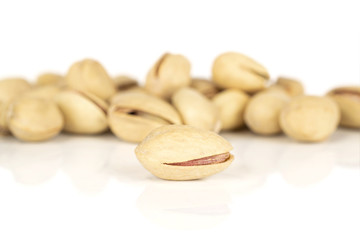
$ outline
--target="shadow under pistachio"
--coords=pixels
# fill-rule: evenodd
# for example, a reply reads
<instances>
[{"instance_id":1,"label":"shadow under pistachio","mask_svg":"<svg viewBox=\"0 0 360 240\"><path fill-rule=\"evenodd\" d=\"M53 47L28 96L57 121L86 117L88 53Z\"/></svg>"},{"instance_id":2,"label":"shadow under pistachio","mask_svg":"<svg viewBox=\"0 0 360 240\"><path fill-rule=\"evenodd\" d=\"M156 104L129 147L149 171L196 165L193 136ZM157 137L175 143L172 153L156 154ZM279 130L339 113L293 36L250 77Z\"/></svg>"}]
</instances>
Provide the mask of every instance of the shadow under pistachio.
<instances>
[{"instance_id":1,"label":"shadow under pistachio","mask_svg":"<svg viewBox=\"0 0 360 240\"><path fill-rule=\"evenodd\" d=\"M201 229L214 227L224 221L230 214L230 209L228 205L231 201L230 196L226 190L220 185L213 185L200 181L173 182L167 181L155 180L142 192L137 201L137 206L140 212L151 222L170 229Z\"/></svg>"}]
</instances>

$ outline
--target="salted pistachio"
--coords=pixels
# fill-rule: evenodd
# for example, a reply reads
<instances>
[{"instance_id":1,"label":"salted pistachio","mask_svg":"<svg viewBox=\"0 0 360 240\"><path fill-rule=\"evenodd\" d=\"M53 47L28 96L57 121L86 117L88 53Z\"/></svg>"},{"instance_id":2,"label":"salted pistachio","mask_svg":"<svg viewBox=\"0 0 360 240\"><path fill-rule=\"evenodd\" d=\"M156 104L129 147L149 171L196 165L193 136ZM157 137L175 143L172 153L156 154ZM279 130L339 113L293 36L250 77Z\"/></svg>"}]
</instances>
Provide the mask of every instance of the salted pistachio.
<instances>
[{"instance_id":1,"label":"salted pistachio","mask_svg":"<svg viewBox=\"0 0 360 240\"><path fill-rule=\"evenodd\" d=\"M301 82L297 80L291 78L285 77L279 77L276 82L275 85L281 87L292 97L303 95L304 95L304 88Z\"/></svg>"},{"instance_id":2,"label":"salted pistachio","mask_svg":"<svg viewBox=\"0 0 360 240\"><path fill-rule=\"evenodd\" d=\"M65 78L67 85L72 88L83 92L87 92L92 94L104 100L108 99L115 94L116 90L115 84L106 71L102 65L98 62L94 60L89 59L85 59L85 60L74 63L70 68Z\"/></svg>"},{"instance_id":3,"label":"salted pistachio","mask_svg":"<svg viewBox=\"0 0 360 240\"><path fill-rule=\"evenodd\" d=\"M213 80L220 88L234 88L242 90L246 92L251 93L257 92L264 89L267 81L269 79L269 75L266 69L261 65L252 59L242 54L233 52L228 52L222 54L216 58L213 64L212 70Z\"/></svg>"},{"instance_id":4,"label":"salted pistachio","mask_svg":"<svg viewBox=\"0 0 360 240\"><path fill-rule=\"evenodd\" d=\"M64 76L54 73L44 73L40 75L39 75L36 80L36 85L40 86L49 85L53 85L61 87L64 87L65 85L65 81Z\"/></svg>"},{"instance_id":5,"label":"salted pistachio","mask_svg":"<svg viewBox=\"0 0 360 240\"><path fill-rule=\"evenodd\" d=\"M8 78L0 81L0 136L5 135L9 132L7 124L6 115L7 117L8 108L12 100L19 96L30 89L31 85L24 79L20 78Z\"/></svg>"},{"instance_id":6,"label":"salted pistachio","mask_svg":"<svg viewBox=\"0 0 360 240\"><path fill-rule=\"evenodd\" d=\"M282 110L280 116L280 125L285 134L294 139L299 141L314 142L318 142L323 141L329 137L337 128L340 118L340 111L335 101L328 97L310 96L299 96L292 99Z\"/></svg>"},{"instance_id":7,"label":"salted pistachio","mask_svg":"<svg viewBox=\"0 0 360 240\"><path fill-rule=\"evenodd\" d=\"M207 80L209 79L197 78L193 78L191 81L190 87L198 91L210 99L212 98L220 91L214 83L214 82Z\"/></svg>"},{"instance_id":8,"label":"salted pistachio","mask_svg":"<svg viewBox=\"0 0 360 240\"><path fill-rule=\"evenodd\" d=\"M167 53L160 58L150 70L147 75L146 80L145 87L148 92L154 95L165 99L169 99L174 92L179 89L183 87L189 86L191 81L190 74L190 70L191 66L189 60L183 56Z\"/></svg>"},{"instance_id":9,"label":"salted pistachio","mask_svg":"<svg viewBox=\"0 0 360 240\"><path fill-rule=\"evenodd\" d=\"M212 100L216 107L218 108L219 116L221 122L222 130L231 130L239 128L243 126L244 122L243 118L245 108L249 99L249 96L241 90L233 89L227 89L215 95L215 96Z\"/></svg>"},{"instance_id":10,"label":"salted pistachio","mask_svg":"<svg viewBox=\"0 0 360 240\"><path fill-rule=\"evenodd\" d=\"M213 132L184 125L165 125L154 130L136 147L135 152L137 158L144 167L154 175L160 178L168 180L191 180L203 178L212 175L221 171L228 167L234 159L233 155L229 153L232 149L231 144L220 136Z\"/></svg>"},{"instance_id":11,"label":"salted pistachio","mask_svg":"<svg viewBox=\"0 0 360 240\"><path fill-rule=\"evenodd\" d=\"M339 87L334 89L327 93L327 95L337 102L339 106L341 114L341 118L340 123L341 126L356 128L360 128L360 86L348 86L344 87Z\"/></svg>"},{"instance_id":12,"label":"salted pistachio","mask_svg":"<svg viewBox=\"0 0 360 240\"><path fill-rule=\"evenodd\" d=\"M57 94L61 92L62 91L62 87L55 85L50 84L48 85L43 85L35 86L31 89L23 94L23 96L40 98L45 99L54 100Z\"/></svg>"},{"instance_id":13,"label":"salted pistachio","mask_svg":"<svg viewBox=\"0 0 360 240\"><path fill-rule=\"evenodd\" d=\"M109 110L108 117L109 124L112 131L118 138L131 142L140 142L154 129L163 125L176 124L181 124L181 119L174 107L162 99L145 93L137 92L125 92L125 93L117 95L116 101L114 101Z\"/></svg>"},{"instance_id":14,"label":"salted pistachio","mask_svg":"<svg viewBox=\"0 0 360 240\"><path fill-rule=\"evenodd\" d=\"M125 90L119 91L114 95L112 96L110 100L109 99L110 104L114 103L118 101L118 98L122 98L122 95L125 94L130 93L128 92L134 93L140 93L149 95L149 94L144 87L140 86L136 86L134 87L129 88L131 89L127 89Z\"/></svg>"},{"instance_id":15,"label":"salted pistachio","mask_svg":"<svg viewBox=\"0 0 360 240\"><path fill-rule=\"evenodd\" d=\"M279 117L282 110L290 99L288 95L282 92L272 92L274 91L266 92L266 91L257 94L249 100L245 110L244 117L245 122L248 127L255 133L263 135L268 135L277 134L281 132L279 121Z\"/></svg>"},{"instance_id":16,"label":"salted pistachio","mask_svg":"<svg viewBox=\"0 0 360 240\"><path fill-rule=\"evenodd\" d=\"M184 123L184 124L188 125L202 129L214 131L219 132L221 128L221 124L216 106L208 99L203 95L197 91L188 87L186 87L181 89L174 93L171 100L173 104L180 114Z\"/></svg>"},{"instance_id":17,"label":"salted pistachio","mask_svg":"<svg viewBox=\"0 0 360 240\"><path fill-rule=\"evenodd\" d=\"M108 108L108 104L101 99L94 95L90 93L81 92L76 90L65 90L57 95L56 100L57 103L64 116L65 121L64 130L69 133L86 134L96 134L101 133L107 130L108 126L106 117Z\"/></svg>"},{"instance_id":18,"label":"salted pistachio","mask_svg":"<svg viewBox=\"0 0 360 240\"><path fill-rule=\"evenodd\" d=\"M29 97L21 97L17 99L10 105L7 120L9 128L12 134L17 138L24 141L43 141L51 138L55 136L60 133L63 127L64 123L63 115L54 101L37 98Z\"/></svg>"},{"instance_id":19,"label":"salted pistachio","mask_svg":"<svg viewBox=\"0 0 360 240\"><path fill-rule=\"evenodd\" d=\"M115 84L117 91L122 91L130 89L138 86L138 81L135 79L131 77L124 75L121 75L114 77L113 80Z\"/></svg>"}]
</instances>

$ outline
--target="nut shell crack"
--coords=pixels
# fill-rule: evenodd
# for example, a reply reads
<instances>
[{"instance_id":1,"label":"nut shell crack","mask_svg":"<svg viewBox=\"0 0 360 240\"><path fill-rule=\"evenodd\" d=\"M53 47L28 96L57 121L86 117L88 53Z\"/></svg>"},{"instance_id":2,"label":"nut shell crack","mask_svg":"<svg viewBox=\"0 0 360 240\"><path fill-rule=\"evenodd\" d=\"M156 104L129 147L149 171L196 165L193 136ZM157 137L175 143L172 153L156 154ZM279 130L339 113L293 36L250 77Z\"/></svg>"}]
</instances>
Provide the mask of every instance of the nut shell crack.
<instances>
[{"instance_id":1,"label":"nut shell crack","mask_svg":"<svg viewBox=\"0 0 360 240\"><path fill-rule=\"evenodd\" d=\"M164 163L165 165L176 166L193 166L210 165L215 164L222 163L226 161L230 158L230 154L229 152L221 154L215 155L214 155L192 160L181 162L168 163Z\"/></svg>"}]
</instances>

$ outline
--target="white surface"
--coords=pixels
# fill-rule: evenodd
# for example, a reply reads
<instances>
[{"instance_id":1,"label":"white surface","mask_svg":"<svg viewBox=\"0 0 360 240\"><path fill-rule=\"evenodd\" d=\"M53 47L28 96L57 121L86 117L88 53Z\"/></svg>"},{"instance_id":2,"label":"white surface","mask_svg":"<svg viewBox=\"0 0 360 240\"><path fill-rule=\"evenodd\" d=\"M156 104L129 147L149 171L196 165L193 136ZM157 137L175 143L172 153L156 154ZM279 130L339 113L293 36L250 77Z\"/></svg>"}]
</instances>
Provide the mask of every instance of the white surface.
<instances>
[{"instance_id":1,"label":"white surface","mask_svg":"<svg viewBox=\"0 0 360 240\"><path fill-rule=\"evenodd\" d=\"M294 142L283 136L267 137L256 136L248 132L229 133L223 134L234 146L235 161L228 169L217 175L198 181L176 182L160 180L154 177L139 164L133 151L136 145L122 142L111 135L96 137L62 135L51 141L39 144L23 143L13 138L0 138L0 187L1 191L0 206L0 239L23 239L29 237L39 239L117 239L138 237L157 236L161 239L185 239L205 236L211 239L222 239L226 234L226 239L354 239L359 240L360 165L360 133L340 128L329 141L317 144L303 144Z\"/></svg>"}]
</instances>

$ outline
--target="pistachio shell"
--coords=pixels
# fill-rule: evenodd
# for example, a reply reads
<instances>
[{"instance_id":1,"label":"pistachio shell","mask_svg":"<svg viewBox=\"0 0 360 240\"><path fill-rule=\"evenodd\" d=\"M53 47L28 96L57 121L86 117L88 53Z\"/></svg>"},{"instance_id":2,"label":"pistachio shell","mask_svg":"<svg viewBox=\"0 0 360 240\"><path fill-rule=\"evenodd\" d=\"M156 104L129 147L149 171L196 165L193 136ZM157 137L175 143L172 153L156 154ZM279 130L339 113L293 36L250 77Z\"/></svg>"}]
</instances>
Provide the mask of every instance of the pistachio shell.
<instances>
[{"instance_id":1,"label":"pistachio shell","mask_svg":"<svg viewBox=\"0 0 360 240\"><path fill-rule=\"evenodd\" d=\"M245 108L249 100L249 96L241 90L233 89L229 89L221 92L215 95L215 96L212 100L215 105L218 109L220 119L222 128L222 130L231 130L239 128L244 125L244 114Z\"/></svg>"},{"instance_id":2,"label":"pistachio shell","mask_svg":"<svg viewBox=\"0 0 360 240\"><path fill-rule=\"evenodd\" d=\"M136 155L138 159L144 167L157 177L170 180L187 180L198 179L206 177L222 171L230 165L234 157L228 154L232 147L230 143L220 136L213 132L183 125L167 125L154 130L139 144L135 150ZM228 157L220 162L207 164L182 165L170 165L175 163L179 163L202 159L224 154Z\"/></svg>"},{"instance_id":3,"label":"pistachio shell","mask_svg":"<svg viewBox=\"0 0 360 240\"><path fill-rule=\"evenodd\" d=\"M113 80L115 84L117 90L120 91L126 90L134 87L138 86L138 84L137 80L131 77L123 75L120 75L115 77L114 76Z\"/></svg>"},{"instance_id":4,"label":"pistachio shell","mask_svg":"<svg viewBox=\"0 0 360 240\"><path fill-rule=\"evenodd\" d=\"M304 88L301 82L297 80L289 78L281 77L280 76L277 80L276 85L281 87L284 88L287 93L292 97L299 96L304 94Z\"/></svg>"},{"instance_id":5,"label":"pistachio shell","mask_svg":"<svg viewBox=\"0 0 360 240\"><path fill-rule=\"evenodd\" d=\"M65 86L65 81L64 76L60 75L61 74L51 73L44 73L40 75L39 75L36 81L36 85L40 86L49 85L53 85L61 87Z\"/></svg>"},{"instance_id":6,"label":"pistachio shell","mask_svg":"<svg viewBox=\"0 0 360 240\"><path fill-rule=\"evenodd\" d=\"M198 91L208 98L210 99L212 98L220 91L213 82L206 79L198 78L193 78L191 82L190 87Z\"/></svg>"},{"instance_id":7,"label":"pistachio shell","mask_svg":"<svg viewBox=\"0 0 360 240\"><path fill-rule=\"evenodd\" d=\"M330 91L327 95L337 102L339 106L341 112L341 116L340 125L342 126L356 128L360 128L360 86L349 86L345 87L339 87L334 89Z\"/></svg>"},{"instance_id":8,"label":"pistachio shell","mask_svg":"<svg viewBox=\"0 0 360 240\"><path fill-rule=\"evenodd\" d=\"M172 96L172 102L173 104L180 114L183 120L184 124L207 130L211 130L216 132L220 131L221 125L218 115L217 109L215 105L208 99L203 95L197 91L193 89L187 87L179 90Z\"/></svg>"},{"instance_id":9,"label":"pistachio shell","mask_svg":"<svg viewBox=\"0 0 360 240\"><path fill-rule=\"evenodd\" d=\"M323 141L329 137L337 128L340 118L340 112L336 103L330 97L304 96L299 96L292 99L283 109L280 115L280 124L283 131L292 138L299 141L316 142Z\"/></svg>"},{"instance_id":10,"label":"pistachio shell","mask_svg":"<svg viewBox=\"0 0 360 240\"><path fill-rule=\"evenodd\" d=\"M116 100L109 109L109 114L108 116L110 128L115 135L124 140L132 142L140 142L154 129L163 125L172 124L181 124L181 120L179 115L171 105L165 101L157 97L147 94L139 92L126 92L122 94L118 94Z\"/></svg>"},{"instance_id":11,"label":"pistachio shell","mask_svg":"<svg viewBox=\"0 0 360 240\"><path fill-rule=\"evenodd\" d=\"M108 99L115 94L116 90L115 84L110 77L106 71L100 63L94 60L88 59L78 62L74 63L70 68L65 78L66 82L68 86L77 90L90 93L104 100Z\"/></svg>"},{"instance_id":12,"label":"pistachio shell","mask_svg":"<svg viewBox=\"0 0 360 240\"><path fill-rule=\"evenodd\" d=\"M167 53L162 56L155 64L150 70L147 75L146 80L145 87L148 92L156 96L163 97L161 98L169 99L174 92L182 87L189 86L191 81L190 74L190 70L191 66L189 61L185 57L181 55L176 55Z\"/></svg>"},{"instance_id":13,"label":"pistachio shell","mask_svg":"<svg viewBox=\"0 0 360 240\"><path fill-rule=\"evenodd\" d=\"M8 120L9 129L14 136L24 141L41 141L46 140L55 136L60 133L62 128L64 124L64 120L61 112L57 106L53 101L36 98L24 97L18 99L12 103L9 109Z\"/></svg>"},{"instance_id":14,"label":"pistachio shell","mask_svg":"<svg viewBox=\"0 0 360 240\"><path fill-rule=\"evenodd\" d=\"M74 90L65 90L57 95L56 101L60 109L64 114L65 122L64 130L71 133L86 134L97 134L106 131L108 126L106 117L108 106L104 101L94 95Z\"/></svg>"},{"instance_id":15,"label":"pistachio shell","mask_svg":"<svg viewBox=\"0 0 360 240\"><path fill-rule=\"evenodd\" d=\"M58 94L61 92L62 88L56 85L52 85L50 84L48 85L42 85L33 87L33 88L25 93L24 92L24 96L31 97L46 99L50 100L54 100L57 94Z\"/></svg>"},{"instance_id":16,"label":"pistachio shell","mask_svg":"<svg viewBox=\"0 0 360 240\"><path fill-rule=\"evenodd\" d=\"M213 76L213 80L215 84L222 88L235 88L251 93L259 91L265 88L266 81L269 79L269 75L267 71L263 66L256 62L252 59L242 54L233 52L228 52L223 54L222 54L215 59L212 70Z\"/></svg>"}]
</instances>

